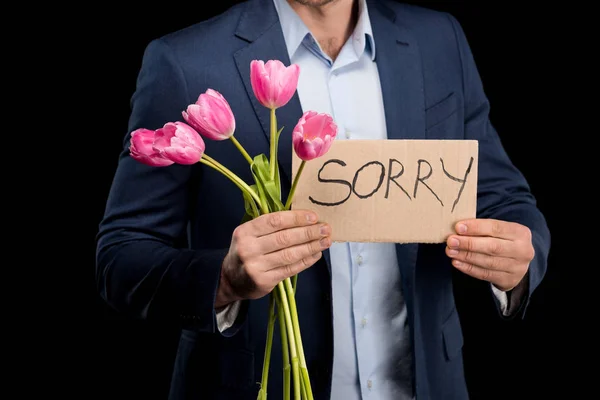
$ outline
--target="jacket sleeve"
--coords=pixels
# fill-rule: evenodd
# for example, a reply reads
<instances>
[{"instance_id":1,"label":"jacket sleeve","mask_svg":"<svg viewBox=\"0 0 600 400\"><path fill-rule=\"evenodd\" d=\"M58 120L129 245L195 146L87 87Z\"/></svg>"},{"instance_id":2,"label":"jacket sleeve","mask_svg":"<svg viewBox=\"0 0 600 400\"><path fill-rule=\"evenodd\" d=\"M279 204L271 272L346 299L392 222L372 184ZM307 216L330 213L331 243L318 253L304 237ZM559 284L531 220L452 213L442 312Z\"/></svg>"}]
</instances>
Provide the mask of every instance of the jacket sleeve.
<instances>
[{"instance_id":1,"label":"jacket sleeve","mask_svg":"<svg viewBox=\"0 0 600 400\"><path fill-rule=\"evenodd\" d=\"M149 44L144 53L135 91L131 99L131 113L127 132L107 201L105 213L99 225L96 254L96 278L100 295L116 310L142 319L157 318L174 320L181 323L184 328L207 332L218 332L214 304L223 260L228 249L189 249L185 243L192 196L197 180L201 178L198 166L185 166L176 164L166 167L149 167L138 162L129 156L130 132L138 128L158 129L168 121L182 120L181 112L193 101L187 90L184 74L167 45L159 39ZM221 334L231 336L238 330L245 313L240 312L235 324Z\"/></svg>"},{"instance_id":2,"label":"jacket sleeve","mask_svg":"<svg viewBox=\"0 0 600 400\"><path fill-rule=\"evenodd\" d=\"M490 104L485 94L480 76L472 53L463 30L454 16L448 15L454 28L456 41L462 63L465 116L465 138L478 140L479 150L477 217L499 219L519 223L530 228L535 255L531 262L526 277L518 287L509 294L510 302L518 305L518 310L510 309L510 316L519 315L523 317L532 294L545 275L550 244L550 233L545 218L536 205L536 201L524 176L512 163L502 145L499 137L489 118Z\"/></svg>"}]
</instances>

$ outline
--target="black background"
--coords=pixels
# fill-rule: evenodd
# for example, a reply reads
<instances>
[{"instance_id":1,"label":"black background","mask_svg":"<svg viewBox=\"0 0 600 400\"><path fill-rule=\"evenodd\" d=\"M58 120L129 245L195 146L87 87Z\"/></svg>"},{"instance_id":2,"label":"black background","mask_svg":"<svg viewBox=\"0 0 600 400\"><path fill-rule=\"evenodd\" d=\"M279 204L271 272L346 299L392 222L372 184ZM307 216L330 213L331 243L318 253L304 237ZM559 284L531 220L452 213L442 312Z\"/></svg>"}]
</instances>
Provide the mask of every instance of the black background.
<instances>
[{"instance_id":1,"label":"black background","mask_svg":"<svg viewBox=\"0 0 600 400\"><path fill-rule=\"evenodd\" d=\"M567 284L568 269L574 264L573 249L568 244L569 230L559 228L568 225L564 199L557 191L557 161L571 150L555 137L566 123L565 111L573 100L565 94L569 84L564 67L564 45L569 39L560 32L555 22L562 10L547 8L526 8L517 2L413 1L412 3L452 13L464 27L492 106L491 117L513 162L524 172L541 209L545 213L552 235L552 247L546 279L536 291L525 320L501 323L478 313L482 308L470 301L468 284L459 294L465 331L465 368L473 399L508 398L542 398L543 394L561 395L568 386L575 383L567 332L575 317L566 313L573 291ZM98 26L98 31L88 33L95 38L91 66L95 72L91 79L97 97L103 97L99 130L102 140L96 143L95 178L87 206L90 211L85 232L90 291L94 299L91 330L93 337L85 353L92 379L87 397L102 399L166 399L178 332L170 328L141 321L132 321L108 308L97 295L94 279L95 236L127 126L129 104L144 49L151 39L218 14L236 1L218 1L205 6L172 1L155 8L147 5L129 9L99 8L96 15L98 21L86 27Z\"/></svg>"}]
</instances>

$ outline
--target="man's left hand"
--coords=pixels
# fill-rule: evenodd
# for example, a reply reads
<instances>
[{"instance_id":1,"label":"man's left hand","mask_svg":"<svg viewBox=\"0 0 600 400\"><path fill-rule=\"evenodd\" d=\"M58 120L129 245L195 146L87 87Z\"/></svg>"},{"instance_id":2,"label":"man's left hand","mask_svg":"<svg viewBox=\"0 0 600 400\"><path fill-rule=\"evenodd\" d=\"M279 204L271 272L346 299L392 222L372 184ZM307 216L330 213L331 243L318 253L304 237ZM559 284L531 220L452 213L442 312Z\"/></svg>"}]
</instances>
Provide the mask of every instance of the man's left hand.
<instances>
[{"instance_id":1,"label":"man's left hand","mask_svg":"<svg viewBox=\"0 0 600 400\"><path fill-rule=\"evenodd\" d=\"M532 236L529 228L521 224L491 219L471 219L458 222L455 226L456 235L450 235L447 240L446 254L450 257L455 268L475 278L490 282L499 289L503 291L509 291L519 284L527 272L535 253L532 243Z\"/></svg>"}]
</instances>

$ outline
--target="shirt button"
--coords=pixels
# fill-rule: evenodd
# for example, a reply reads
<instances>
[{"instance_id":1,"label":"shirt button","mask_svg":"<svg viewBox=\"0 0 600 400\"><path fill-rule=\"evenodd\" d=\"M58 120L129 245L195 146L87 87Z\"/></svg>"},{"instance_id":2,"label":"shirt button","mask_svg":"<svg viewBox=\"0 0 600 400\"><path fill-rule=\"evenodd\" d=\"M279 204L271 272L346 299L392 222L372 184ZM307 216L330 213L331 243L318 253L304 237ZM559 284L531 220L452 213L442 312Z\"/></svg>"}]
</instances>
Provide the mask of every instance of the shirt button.
<instances>
[{"instance_id":1,"label":"shirt button","mask_svg":"<svg viewBox=\"0 0 600 400\"><path fill-rule=\"evenodd\" d=\"M363 259L361 255L358 255L357 260L356 260L358 265L362 265L363 261Z\"/></svg>"},{"instance_id":2,"label":"shirt button","mask_svg":"<svg viewBox=\"0 0 600 400\"><path fill-rule=\"evenodd\" d=\"M372 387L372 382L373 381L369 380L368 379L367 384L368 389L371 389Z\"/></svg>"},{"instance_id":3,"label":"shirt button","mask_svg":"<svg viewBox=\"0 0 600 400\"><path fill-rule=\"evenodd\" d=\"M367 319L366 318L362 318L361 323L362 327L365 327L367 323Z\"/></svg>"}]
</instances>

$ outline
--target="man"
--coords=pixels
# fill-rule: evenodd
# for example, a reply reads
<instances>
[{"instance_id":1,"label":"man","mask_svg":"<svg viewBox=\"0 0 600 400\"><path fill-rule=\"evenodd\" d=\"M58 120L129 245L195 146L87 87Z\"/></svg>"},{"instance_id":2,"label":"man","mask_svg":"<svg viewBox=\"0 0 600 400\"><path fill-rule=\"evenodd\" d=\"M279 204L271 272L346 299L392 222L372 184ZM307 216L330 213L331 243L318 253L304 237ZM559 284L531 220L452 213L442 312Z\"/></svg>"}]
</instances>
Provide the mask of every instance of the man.
<instances>
[{"instance_id":1,"label":"man","mask_svg":"<svg viewBox=\"0 0 600 400\"><path fill-rule=\"evenodd\" d=\"M388 1L340 0L252 0L229 9L223 15L153 41L147 46L133 99L128 133L138 128L158 129L167 121L181 120L181 112L208 88L220 91L229 102L237 120L236 136L250 154L269 153L269 111L254 100L250 80L250 61L276 59L301 66L298 93L277 113L279 126L285 126L279 149L284 193L289 191L291 171L291 129L305 109L331 113L340 127L338 140L369 139L475 139L479 141L478 199L477 219L459 222L445 245L350 243L330 243L331 228L310 212L299 210L268 215L240 225L244 209L240 191L217 173L200 165L149 168L128 156L129 133L119 163L98 237L97 274L101 295L118 310L145 318L173 319L183 327L172 379L171 399L255 399L259 388L267 327L268 293L281 279L299 273L297 298L303 341L315 399L468 399L462 360L463 337L453 294L453 268L480 280L497 306L499 318L523 316L530 296L545 273L551 235L522 174L511 164L489 119L489 107L469 46L458 22L448 14ZM249 166L233 145L207 141L207 152L251 183ZM275 334L268 394L280 399L282 390L280 343Z\"/></svg>"}]
</instances>

